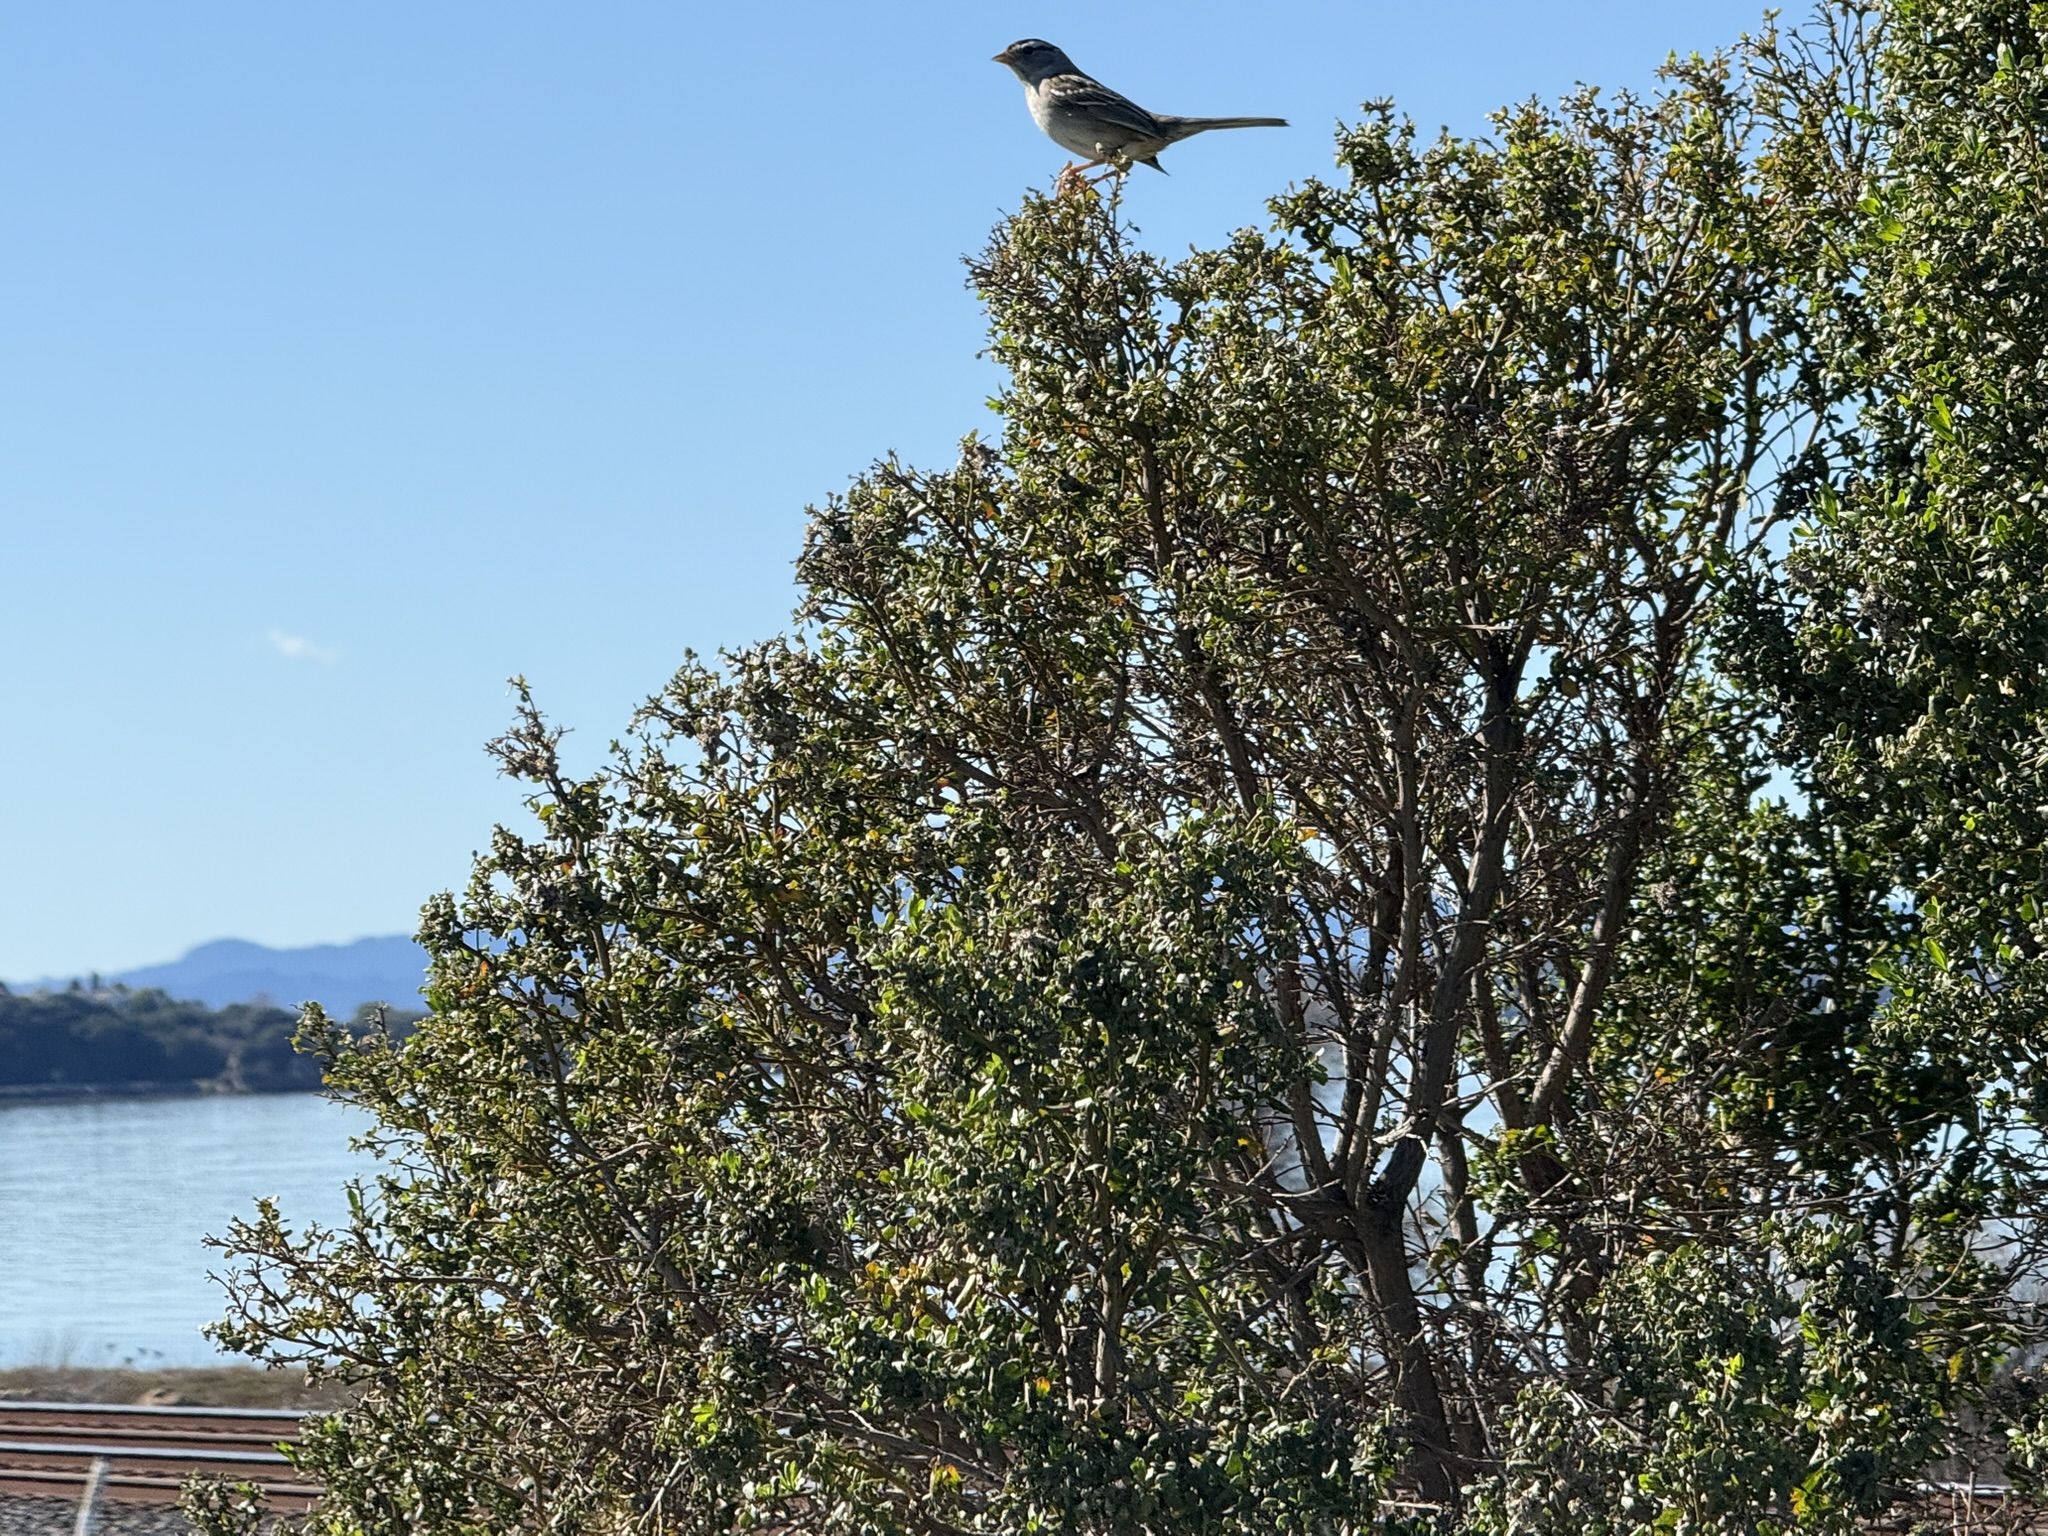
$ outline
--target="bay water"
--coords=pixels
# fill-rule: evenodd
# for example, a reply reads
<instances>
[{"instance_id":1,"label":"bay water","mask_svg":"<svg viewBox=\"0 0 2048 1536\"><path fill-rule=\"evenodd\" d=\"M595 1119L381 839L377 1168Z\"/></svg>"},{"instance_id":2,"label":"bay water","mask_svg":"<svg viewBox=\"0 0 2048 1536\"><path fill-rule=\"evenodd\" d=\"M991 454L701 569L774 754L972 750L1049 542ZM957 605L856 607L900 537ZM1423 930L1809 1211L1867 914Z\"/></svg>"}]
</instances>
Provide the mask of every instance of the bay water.
<instances>
[{"instance_id":1,"label":"bay water","mask_svg":"<svg viewBox=\"0 0 2048 1536\"><path fill-rule=\"evenodd\" d=\"M230 1363L198 1331L223 1313L222 1291L207 1276L225 1266L225 1256L202 1245L207 1234L224 1234L232 1217L251 1215L257 1196L275 1197L295 1229L310 1220L333 1226L346 1216L346 1181L375 1172L374 1160L349 1148L350 1137L368 1128L368 1116L313 1093L0 1105L0 1366L43 1365L160 1367Z\"/></svg>"}]
</instances>

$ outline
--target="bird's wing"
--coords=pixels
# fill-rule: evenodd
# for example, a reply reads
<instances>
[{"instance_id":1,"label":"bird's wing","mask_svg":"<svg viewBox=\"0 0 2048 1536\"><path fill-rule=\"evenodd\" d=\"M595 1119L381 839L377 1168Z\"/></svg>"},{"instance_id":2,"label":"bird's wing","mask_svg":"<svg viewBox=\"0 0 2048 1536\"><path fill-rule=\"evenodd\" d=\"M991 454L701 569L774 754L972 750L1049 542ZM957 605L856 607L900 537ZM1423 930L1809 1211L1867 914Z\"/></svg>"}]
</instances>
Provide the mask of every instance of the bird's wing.
<instances>
[{"instance_id":1,"label":"bird's wing","mask_svg":"<svg viewBox=\"0 0 2048 1536\"><path fill-rule=\"evenodd\" d=\"M1085 113L1100 120L1126 129L1135 135L1148 139L1163 136L1160 120L1127 98L1085 75L1075 74L1054 77L1046 82L1044 89L1049 104L1057 109Z\"/></svg>"}]
</instances>

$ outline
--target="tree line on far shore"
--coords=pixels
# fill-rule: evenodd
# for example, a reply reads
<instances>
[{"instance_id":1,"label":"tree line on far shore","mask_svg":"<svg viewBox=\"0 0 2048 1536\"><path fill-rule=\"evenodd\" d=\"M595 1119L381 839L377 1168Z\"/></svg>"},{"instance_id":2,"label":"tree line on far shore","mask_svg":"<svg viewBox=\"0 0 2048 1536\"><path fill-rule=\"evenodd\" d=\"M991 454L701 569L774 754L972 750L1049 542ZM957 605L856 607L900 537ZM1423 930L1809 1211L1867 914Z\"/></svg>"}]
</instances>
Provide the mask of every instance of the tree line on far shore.
<instances>
[{"instance_id":1,"label":"tree line on far shore","mask_svg":"<svg viewBox=\"0 0 2048 1536\"><path fill-rule=\"evenodd\" d=\"M75 984L70 989L17 994L0 987L0 1102L86 1093L307 1091L322 1086L318 1062L293 1050L297 1011L255 1002L212 1009L199 1002L178 1000L157 989L91 988ZM373 1012L367 1007L357 1012L353 1029L372 1028ZM389 1022L402 1028L418 1015L391 1015Z\"/></svg>"}]
</instances>

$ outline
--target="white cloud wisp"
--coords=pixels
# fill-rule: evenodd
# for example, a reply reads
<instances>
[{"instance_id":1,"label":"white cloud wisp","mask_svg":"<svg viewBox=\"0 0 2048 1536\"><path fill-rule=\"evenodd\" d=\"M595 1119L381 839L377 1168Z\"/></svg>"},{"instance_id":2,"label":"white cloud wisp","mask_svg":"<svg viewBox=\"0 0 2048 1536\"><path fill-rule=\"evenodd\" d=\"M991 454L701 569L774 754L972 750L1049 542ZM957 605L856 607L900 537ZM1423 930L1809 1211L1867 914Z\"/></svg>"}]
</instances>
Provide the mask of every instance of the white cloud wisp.
<instances>
[{"instance_id":1,"label":"white cloud wisp","mask_svg":"<svg viewBox=\"0 0 2048 1536\"><path fill-rule=\"evenodd\" d=\"M267 635L269 646L280 656L293 662L308 661L323 665L331 665L340 658L340 652L303 637L272 628Z\"/></svg>"}]
</instances>

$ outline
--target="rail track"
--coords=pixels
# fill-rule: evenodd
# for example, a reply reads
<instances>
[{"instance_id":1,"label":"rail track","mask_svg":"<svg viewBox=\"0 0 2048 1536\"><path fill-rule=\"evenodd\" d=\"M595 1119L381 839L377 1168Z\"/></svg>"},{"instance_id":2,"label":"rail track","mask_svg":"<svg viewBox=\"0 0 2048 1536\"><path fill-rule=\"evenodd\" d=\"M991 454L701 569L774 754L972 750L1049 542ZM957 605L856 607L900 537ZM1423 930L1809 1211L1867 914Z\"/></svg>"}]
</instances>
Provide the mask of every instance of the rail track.
<instances>
[{"instance_id":1,"label":"rail track","mask_svg":"<svg viewBox=\"0 0 2048 1536\"><path fill-rule=\"evenodd\" d=\"M76 1498L81 1502L81 1529L90 1525L90 1510L99 1501L173 1503L188 1476L197 1473L257 1485L280 1511L301 1511L320 1493L317 1485L301 1479L280 1449L297 1441L302 1413L291 1410L129 1406L0 1400L0 1494Z\"/></svg>"}]
</instances>

